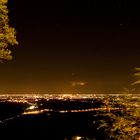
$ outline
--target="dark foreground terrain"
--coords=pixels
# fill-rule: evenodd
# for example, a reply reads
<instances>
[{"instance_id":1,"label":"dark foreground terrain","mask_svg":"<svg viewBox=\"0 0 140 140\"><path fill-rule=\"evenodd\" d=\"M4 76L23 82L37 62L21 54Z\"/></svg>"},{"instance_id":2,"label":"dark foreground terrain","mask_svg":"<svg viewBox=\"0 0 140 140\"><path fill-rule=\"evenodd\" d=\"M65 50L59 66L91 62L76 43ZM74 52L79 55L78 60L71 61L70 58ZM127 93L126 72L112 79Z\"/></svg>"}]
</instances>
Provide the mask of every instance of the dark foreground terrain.
<instances>
[{"instance_id":1,"label":"dark foreground terrain","mask_svg":"<svg viewBox=\"0 0 140 140\"><path fill-rule=\"evenodd\" d=\"M140 140L140 101L139 96L120 96L106 95L90 96L86 95L80 96L68 96L64 95L58 96L53 95L51 96L29 96L25 95L13 96L5 96L0 97L0 130L1 134L0 139L35 139L44 140L42 139L51 140L109 140L107 139L116 140Z\"/></svg>"}]
</instances>

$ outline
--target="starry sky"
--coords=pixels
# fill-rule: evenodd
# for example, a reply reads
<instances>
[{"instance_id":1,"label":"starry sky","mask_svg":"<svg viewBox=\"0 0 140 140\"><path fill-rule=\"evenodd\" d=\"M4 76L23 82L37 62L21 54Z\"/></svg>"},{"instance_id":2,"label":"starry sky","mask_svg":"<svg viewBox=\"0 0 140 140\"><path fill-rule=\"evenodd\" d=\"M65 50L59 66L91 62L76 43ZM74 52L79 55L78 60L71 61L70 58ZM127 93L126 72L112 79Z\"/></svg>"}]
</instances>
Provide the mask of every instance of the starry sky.
<instances>
[{"instance_id":1,"label":"starry sky","mask_svg":"<svg viewBox=\"0 0 140 140\"><path fill-rule=\"evenodd\" d=\"M44 0L40 1L28 0L9 0L8 7L9 9L10 25L16 28L17 34L17 39L19 43L18 47L12 48L13 54L13 60L0 65L0 91L13 92L26 92L55 93L72 93L76 92L83 93L92 93L95 91L121 91L125 87L131 88L130 84L134 81L133 72L133 67L140 67L140 12L139 5L136 1L118 0L90 0L82 1L77 0L65 1L61 0L57 1L52 0L50 1ZM134 87L138 89L140 87Z\"/></svg>"}]
</instances>

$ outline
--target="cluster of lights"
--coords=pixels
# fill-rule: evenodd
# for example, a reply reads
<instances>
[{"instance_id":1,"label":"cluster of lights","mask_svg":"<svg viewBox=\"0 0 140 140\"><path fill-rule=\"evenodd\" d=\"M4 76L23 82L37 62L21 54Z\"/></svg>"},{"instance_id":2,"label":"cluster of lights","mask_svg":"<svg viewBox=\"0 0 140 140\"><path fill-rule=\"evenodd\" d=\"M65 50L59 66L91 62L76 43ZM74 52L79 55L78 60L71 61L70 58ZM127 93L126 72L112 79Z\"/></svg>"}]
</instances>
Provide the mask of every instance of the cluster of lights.
<instances>
[{"instance_id":1,"label":"cluster of lights","mask_svg":"<svg viewBox=\"0 0 140 140\"><path fill-rule=\"evenodd\" d=\"M9 94L10 95L6 94L8 95L0 95L0 102L11 102L22 103L26 103L30 106L24 111L23 115L30 114L38 114L44 112L51 112L55 110L49 109L39 109L37 105L36 106L36 102L40 100L41 99L45 99L47 101L55 99L64 101L71 100L69 101L76 100L80 100L78 101L82 102L86 101L86 99L102 99L105 104L109 104L110 102L108 97L113 97L113 98L110 99L113 101L123 101L125 96L126 95L115 94L117 95L111 94L106 94L108 95L100 94L39 94L19 94L21 95L15 94L16 95L12 94L13 95ZM114 110L119 110L122 108L115 108L103 107L101 108L93 108L76 110L59 110L57 111L61 113L74 112L85 112L98 111L102 110L100 111L109 110L107 111ZM134 104L133 104L130 106L136 107L140 107L140 104L136 103ZM140 98L140 96L136 95L130 96L134 98L132 99L136 99ZM128 97L131 95L127 95ZM114 97L115 96L115 99Z\"/></svg>"}]
</instances>

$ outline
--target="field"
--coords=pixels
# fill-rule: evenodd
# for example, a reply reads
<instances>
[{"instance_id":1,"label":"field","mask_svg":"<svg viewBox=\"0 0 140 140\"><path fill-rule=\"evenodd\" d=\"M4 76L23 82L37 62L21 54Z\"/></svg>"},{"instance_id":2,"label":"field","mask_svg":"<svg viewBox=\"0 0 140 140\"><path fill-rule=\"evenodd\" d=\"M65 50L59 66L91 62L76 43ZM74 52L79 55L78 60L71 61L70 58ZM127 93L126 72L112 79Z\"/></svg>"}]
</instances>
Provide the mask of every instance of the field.
<instances>
[{"instance_id":1,"label":"field","mask_svg":"<svg viewBox=\"0 0 140 140\"><path fill-rule=\"evenodd\" d=\"M5 139L10 135L14 139L19 138L19 133L22 138L26 139L28 137L44 139L44 138L52 140L54 139L69 140L140 140L140 95L136 94L87 94L73 94L61 94L57 95L53 94L35 95L30 95L0 95L0 129Z\"/></svg>"}]
</instances>

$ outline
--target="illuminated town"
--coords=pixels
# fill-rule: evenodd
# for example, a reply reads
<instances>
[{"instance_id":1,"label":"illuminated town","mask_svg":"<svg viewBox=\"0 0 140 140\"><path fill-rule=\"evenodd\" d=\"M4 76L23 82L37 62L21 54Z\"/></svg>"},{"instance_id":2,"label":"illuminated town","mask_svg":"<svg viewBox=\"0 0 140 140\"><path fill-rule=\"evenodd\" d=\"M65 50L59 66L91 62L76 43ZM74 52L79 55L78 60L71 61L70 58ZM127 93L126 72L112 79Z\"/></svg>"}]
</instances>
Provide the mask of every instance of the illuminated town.
<instances>
[{"instance_id":1,"label":"illuminated town","mask_svg":"<svg viewBox=\"0 0 140 140\"><path fill-rule=\"evenodd\" d=\"M60 0L54 1L48 0L42 1L28 0L30 1L20 0L0 0L0 140L17 140L15 139L32 140L36 139L43 140L140 140L140 48L140 7L138 1L116 0L87 0L83 1L69 0Z\"/></svg>"},{"instance_id":2,"label":"illuminated town","mask_svg":"<svg viewBox=\"0 0 140 140\"><path fill-rule=\"evenodd\" d=\"M47 102L50 102L54 100L57 100L61 102L73 101L77 101L81 103L87 102L90 103L90 108L94 102L95 99L98 100L102 101L105 104L109 104L109 102L119 102L123 100L127 95L127 97L131 97L133 100L136 99L140 99L140 96L137 94L136 94L132 96L131 94L129 95L122 94L124 95L117 94L110 94L106 95L102 94L44 94L40 95L34 94L24 94L26 95L18 94L11 94L13 95L6 94L8 95L3 94L5 95L0 95L0 102L23 103L24 105L24 103L29 105L25 110L25 112L23 112L23 115L30 114L36 114L44 112L48 112L55 111L52 109L40 109L37 104L37 102L43 99ZM74 112L86 112L102 110L120 110L123 108L119 107L112 107L110 108L106 106L107 107L103 106L105 107L95 108L97 107L91 108L80 109L70 110L57 110L61 113ZM140 103L138 102L134 103L128 105L130 106L137 107L139 108L140 107ZM122 102L122 104L126 104L124 103ZM109 97L111 98L106 98Z\"/></svg>"},{"instance_id":3,"label":"illuminated town","mask_svg":"<svg viewBox=\"0 0 140 140\"><path fill-rule=\"evenodd\" d=\"M4 110L4 114L9 111L13 110L13 114L7 115L4 117L0 116L1 118L0 123L3 126L9 124L9 122L14 122L14 126L16 124L16 120L24 118L33 118L39 115L44 116L48 116L55 119L61 117L71 116L81 116L83 119L83 121L93 121L90 125L97 126L97 130L103 128L108 130L108 127L111 132L111 137L116 137L116 133L115 129L117 129L123 133L121 134L126 135L128 130L130 133L129 137L134 137L136 134L137 138L133 140L139 140L140 136L139 114L140 104L140 94L9 94L0 94L0 104L4 109L8 104L8 110L6 109ZM71 140L77 140L77 139L81 140L89 136L77 135L72 134ZM109 127L109 124L112 119L113 122L112 127ZM84 117L91 117L91 120L85 120ZM61 119L58 121L65 123ZM99 119L101 115L104 118ZM26 120L25 122L22 120L26 125ZM17 127L22 127L22 125L21 125ZM123 137L120 134L119 137ZM16 108L18 109L15 113ZM76 118L74 117L73 122ZM94 121L97 119L99 121ZM108 119L106 120L106 116ZM103 120L103 125L102 123Z\"/></svg>"}]
</instances>

